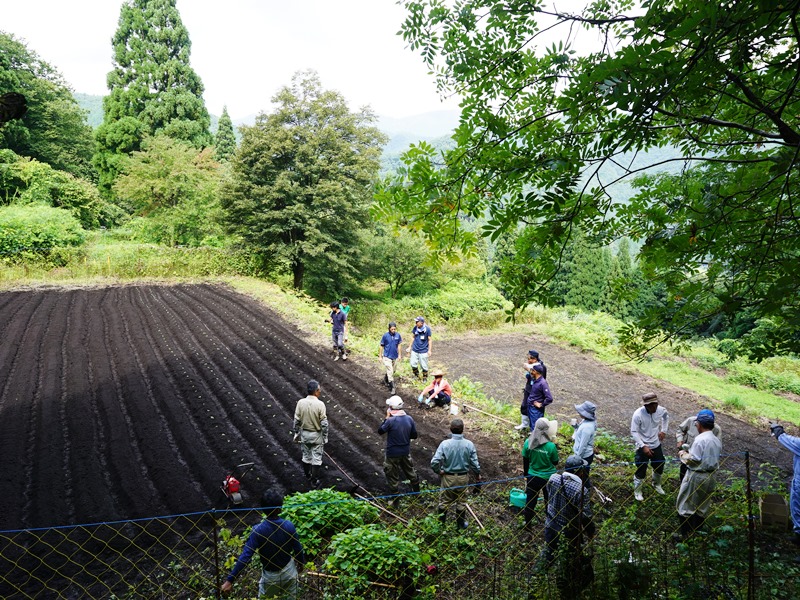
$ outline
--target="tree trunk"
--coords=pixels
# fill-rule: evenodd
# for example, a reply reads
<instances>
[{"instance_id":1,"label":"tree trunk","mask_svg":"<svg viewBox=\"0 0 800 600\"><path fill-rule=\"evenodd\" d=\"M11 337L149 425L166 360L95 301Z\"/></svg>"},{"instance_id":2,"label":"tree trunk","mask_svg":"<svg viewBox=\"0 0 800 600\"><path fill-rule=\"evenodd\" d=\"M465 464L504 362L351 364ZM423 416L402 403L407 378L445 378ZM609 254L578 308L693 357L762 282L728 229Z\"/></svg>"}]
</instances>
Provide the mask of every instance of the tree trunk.
<instances>
[{"instance_id":1,"label":"tree trunk","mask_svg":"<svg viewBox=\"0 0 800 600\"><path fill-rule=\"evenodd\" d=\"M302 289L303 284L304 272L304 265L302 261L297 261L292 264L293 276L293 285L294 289L298 290Z\"/></svg>"}]
</instances>

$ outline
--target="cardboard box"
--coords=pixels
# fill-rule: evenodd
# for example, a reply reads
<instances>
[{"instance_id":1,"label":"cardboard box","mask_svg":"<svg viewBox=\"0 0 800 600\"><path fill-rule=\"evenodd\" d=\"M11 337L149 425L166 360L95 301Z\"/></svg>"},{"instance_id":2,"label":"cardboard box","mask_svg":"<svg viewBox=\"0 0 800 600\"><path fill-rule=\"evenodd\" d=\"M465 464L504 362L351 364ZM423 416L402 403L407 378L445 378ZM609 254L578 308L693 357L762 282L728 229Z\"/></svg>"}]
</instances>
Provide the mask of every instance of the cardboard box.
<instances>
[{"instance_id":1,"label":"cardboard box","mask_svg":"<svg viewBox=\"0 0 800 600\"><path fill-rule=\"evenodd\" d=\"M759 499L760 519L762 527L783 530L788 530L790 513L788 504L784 496L777 494L766 494Z\"/></svg>"}]
</instances>

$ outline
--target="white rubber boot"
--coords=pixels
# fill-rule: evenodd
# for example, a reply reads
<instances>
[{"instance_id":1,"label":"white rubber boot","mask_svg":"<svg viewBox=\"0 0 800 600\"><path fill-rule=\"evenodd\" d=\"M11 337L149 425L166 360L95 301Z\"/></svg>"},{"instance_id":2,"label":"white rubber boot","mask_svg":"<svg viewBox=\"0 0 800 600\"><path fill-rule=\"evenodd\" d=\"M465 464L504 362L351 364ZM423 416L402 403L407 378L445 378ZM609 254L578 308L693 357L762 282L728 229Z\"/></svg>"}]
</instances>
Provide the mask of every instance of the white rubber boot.
<instances>
[{"instance_id":1,"label":"white rubber boot","mask_svg":"<svg viewBox=\"0 0 800 600\"><path fill-rule=\"evenodd\" d=\"M638 478L634 477L634 496L635 500L640 501L644 500L643 496L642 489L643 480Z\"/></svg>"},{"instance_id":2,"label":"white rubber boot","mask_svg":"<svg viewBox=\"0 0 800 600\"><path fill-rule=\"evenodd\" d=\"M656 492L662 495L666 494L665 490L662 488L661 484L662 474L653 473L652 481Z\"/></svg>"}]
</instances>

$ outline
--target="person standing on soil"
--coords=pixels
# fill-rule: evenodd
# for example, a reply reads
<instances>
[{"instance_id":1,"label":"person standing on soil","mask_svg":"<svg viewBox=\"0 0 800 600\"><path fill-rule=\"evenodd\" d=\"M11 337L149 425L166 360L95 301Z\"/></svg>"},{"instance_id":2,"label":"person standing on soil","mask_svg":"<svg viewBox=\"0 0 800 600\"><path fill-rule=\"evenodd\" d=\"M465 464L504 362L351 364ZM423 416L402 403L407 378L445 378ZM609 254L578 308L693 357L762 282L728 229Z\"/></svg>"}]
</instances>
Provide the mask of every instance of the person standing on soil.
<instances>
[{"instance_id":1,"label":"person standing on soil","mask_svg":"<svg viewBox=\"0 0 800 600\"><path fill-rule=\"evenodd\" d=\"M676 434L677 449L680 454L680 450L688 450L692 445L698 434L696 426L696 416L693 415L685 419L678 427ZM680 481L682 482L688 468L685 463L681 460L680 471ZM715 424L713 428L712 433L721 441L721 430L718 424Z\"/></svg>"},{"instance_id":2,"label":"person standing on soil","mask_svg":"<svg viewBox=\"0 0 800 600\"><path fill-rule=\"evenodd\" d=\"M535 424L538 419L544 417L546 407L554 401L548 384L543 375L544 367L542 364L534 364L531 370L531 374L533 378L529 395L527 401L527 411L530 424Z\"/></svg>"},{"instance_id":3,"label":"person standing on soil","mask_svg":"<svg viewBox=\"0 0 800 600\"><path fill-rule=\"evenodd\" d=\"M401 348L402 339L401 335L397 332L397 327L395 322L388 323L388 331L384 333L380 341L380 358L386 370L384 377L384 384L388 386L391 394L396 394L396 387L394 381L394 373L396 362L401 360L402 346Z\"/></svg>"},{"instance_id":4,"label":"person standing on soil","mask_svg":"<svg viewBox=\"0 0 800 600\"><path fill-rule=\"evenodd\" d=\"M452 396L452 389L448 381L444 378L444 374L442 370L438 369L433 372L433 381L425 387L418 398L418 402L430 408L431 402L438 407L446 406L450 404Z\"/></svg>"},{"instance_id":5,"label":"person standing on soil","mask_svg":"<svg viewBox=\"0 0 800 600\"><path fill-rule=\"evenodd\" d=\"M385 401L388 406L386 417L378 429L378 435L387 434L384 467L384 471L389 490L394 496L392 503L393 508L399 508L401 499L399 495L399 484L403 478L408 479L413 492L420 492L420 481L410 457L410 442L418 437L414 420L403 411L404 402L400 396L394 395Z\"/></svg>"},{"instance_id":6,"label":"person standing on soil","mask_svg":"<svg viewBox=\"0 0 800 600\"><path fill-rule=\"evenodd\" d=\"M531 374L531 369L538 359L538 353L534 350L529 350L526 362L523 366L525 373L526 383L523 391L523 395L520 409L521 415L521 420L520 425L514 427L515 430L522 431L530 428L530 423L527 412L527 400L530 394L530 391L533 380L533 376Z\"/></svg>"},{"instance_id":7,"label":"person standing on soil","mask_svg":"<svg viewBox=\"0 0 800 600\"><path fill-rule=\"evenodd\" d=\"M572 424L575 429L572 437L574 442L573 449L573 453L586 461L588 466L592 464L594 457L594 444L596 436L597 425L595 416L596 412L596 407L591 401L587 401L579 405L574 405L576 411L582 420L578 424L577 420L573 420Z\"/></svg>"},{"instance_id":8,"label":"person standing on soil","mask_svg":"<svg viewBox=\"0 0 800 600\"><path fill-rule=\"evenodd\" d=\"M473 443L463 437L464 425L462 419L453 419L450 425L451 437L440 443L430 463L431 469L441 477L441 493L438 508L440 521L445 524L448 508L455 503L456 515L456 524L459 529L466 529L468 525L466 518L466 506L465 499L469 482L469 473L473 474L475 482L480 482L480 468L476 449Z\"/></svg>"},{"instance_id":9,"label":"person standing on soil","mask_svg":"<svg viewBox=\"0 0 800 600\"><path fill-rule=\"evenodd\" d=\"M681 450L679 456L681 463L687 467L687 475L682 479L677 498L676 505L680 521L680 535L684 538L701 528L710 508L710 501L715 485L713 474L718 468L722 445L720 440L713 432L716 418L710 409L701 409L694 420L697 434L689 450Z\"/></svg>"},{"instance_id":10,"label":"person standing on soil","mask_svg":"<svg viewBox=\"0 0 800 600\"><path fill-rule=\"evenodd\" d=\"M283 495L268 489L262 496L261 503L265 510L265 520L254 527L245 544L244 549L220 589L223 595L228 596L232 590L234 580L251 560L254 554L258 552L262 569L261 578L259 582L259 597L286 599L294 599L298 597L298 574L303 568L305 561L304 552L293 523L279 517L283 503Z\"/></svg>"},{"instance_id":11,"label":"person standing on soil","mask_svg":"<svg viewBox=\"0 0 800 600\"><path fill-rule=\"evenodd\" d=\"M800 437L796 437L785 433L784 428L780 425L772 423L770 426L772 436L782 445L793 453L793 469L794 473L790 488L790 509L794 535L793 540L795 544L800 545ZM795 562L800 562L800 556L795 558Z\"/></svg>"},{"instance_id":12,"label":"person standing on soil","mask_svg":"<svg viewBox=\"0 0 800 600\"><path fill-rule=\"evenodd\" d=\"M423 316L418 316L415 320L415 325L412 331L413 339L412 343L407 350L410 354L410 365L415 377L426 381L428 374L429 359L432 353L431 328L425 324L425 320ZM422 371L422 375L420 377L420 367Z\"/></svg>"},{"instance_id":13,"label":"person standing on soil","mask_svg":"<svg viewBox=\"0 0 800 600\"><path fill-rule=\"evenodd\" d=\"M319 399L321 392L320 384L315 380L310 380L307 385L307 396L299 400L296 406L293 425L294 439L301 444L304 475L311 483L314 488L319 487L320 483L322 460L324 449L324 444L328 442L328 423L325 404Z\"/></svg>"},{"instance_id":14,"label":"person standing on soil","mask_svg":"<svg viewBox=\"0 0 800 600\"><path fill-rule=\"evenodd\" d=\"M530 435L525 441L522 448L523 471L526 477L526 503L524 509L524 525L526 529L530 529L534 515L539 493L543 490L543 501L547 506L548 496L546 485L551 475L556 474L556 467L559 461L558 450L551 437L550 430L550 422L544 418L540 418L535 423Z\"/></svg>"},{"instance_id":15,"label":"person standing on soil","mask_svg":"<svg viewBox=\"0 0 800 600\"><path fill-rule=\"evenodd\" d=\"M329 304L331 310L329 322L332 323L332 336L334 360L347 359L345 344L347 341L346 324L347 320L347 314L339 308L339 303L334 301Z\"/></svg>"},{"instance_id":16,"label":"person standing on soil","mask_svg":"<svg viewBox=\"0 0 800 600\"><path fill-rule=\"evenodd\" d=\"M636 446L635 460L636 470L634 477L634 496L637 501L643 501L642 485L646 475L649 462L653 470L652 481L657 494L666 494L661 485L665 459L661 442L665 439L669 423L669 416L667 410L659 405L657 395L651 392L642 396L642 407L633 412L630 431Z\"/></svg>"}]
</instances>

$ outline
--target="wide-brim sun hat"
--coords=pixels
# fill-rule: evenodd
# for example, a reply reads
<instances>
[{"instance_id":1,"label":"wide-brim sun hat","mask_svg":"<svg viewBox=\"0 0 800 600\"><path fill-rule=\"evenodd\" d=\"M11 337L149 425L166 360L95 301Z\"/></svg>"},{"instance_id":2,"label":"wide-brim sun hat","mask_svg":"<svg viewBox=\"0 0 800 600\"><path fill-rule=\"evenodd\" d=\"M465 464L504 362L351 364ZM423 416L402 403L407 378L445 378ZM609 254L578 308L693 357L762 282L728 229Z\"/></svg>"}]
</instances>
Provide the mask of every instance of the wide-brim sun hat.
<instances>
[{"instance_id":1,"label":"wide-brim sun hat","mask_svg":"<svg viewBox=\"0 0 800 600\"><path fill-rule=\"evenodd\" d=\"M573 405L579 415L586 419L593 420L597 419L595 418L596 407L591 401L586 401L581 404Z\"/></svg>"}]
</instances>

